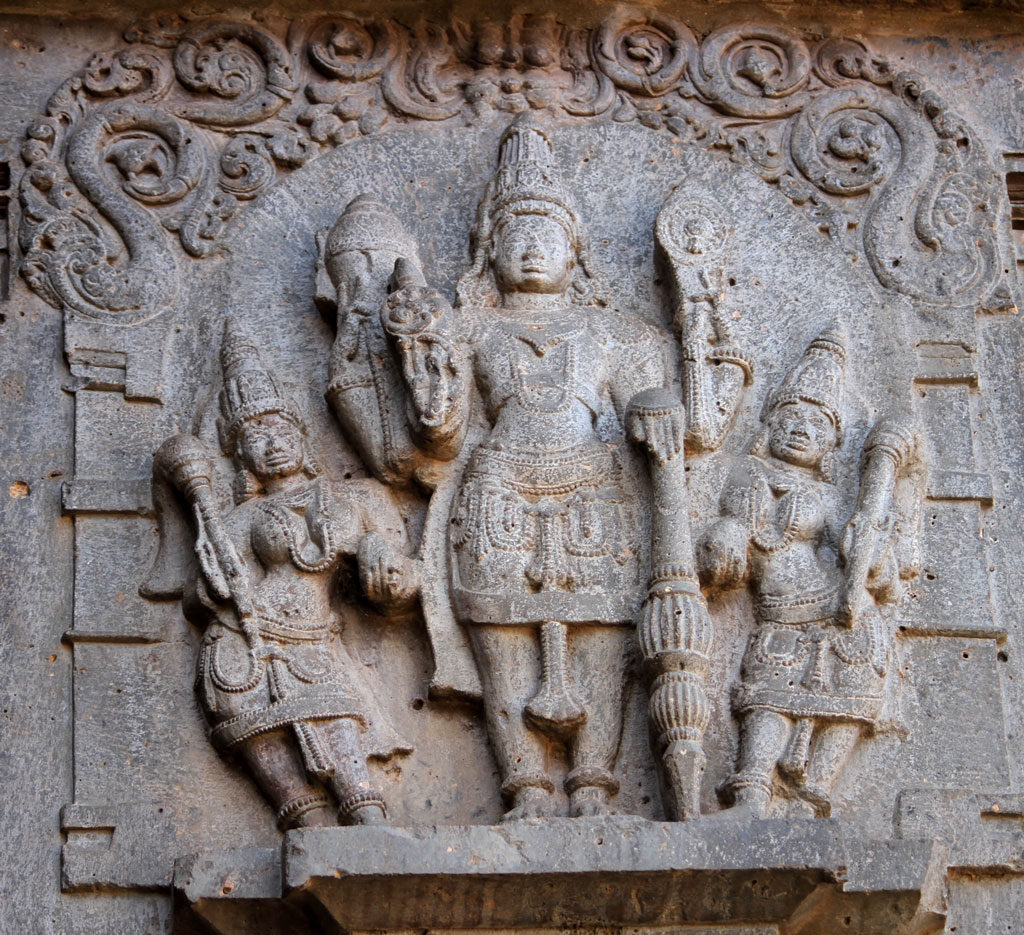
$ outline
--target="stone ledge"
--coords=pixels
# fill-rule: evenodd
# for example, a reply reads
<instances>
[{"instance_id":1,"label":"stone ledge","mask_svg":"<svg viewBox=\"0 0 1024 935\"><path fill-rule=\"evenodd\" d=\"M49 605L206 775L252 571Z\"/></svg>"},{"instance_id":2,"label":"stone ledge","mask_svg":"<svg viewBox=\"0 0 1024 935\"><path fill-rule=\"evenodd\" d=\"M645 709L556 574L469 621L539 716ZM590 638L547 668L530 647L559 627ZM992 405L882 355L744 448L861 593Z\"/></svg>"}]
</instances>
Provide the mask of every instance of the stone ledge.
<instances>
[{"instance_id":1,"label":"stone ledge","mask_svg":"<svg viewBox=\"0 0 1024 935\"><path fill-rule=\"evenodd\" d=\"M281 852L249 850L203 855L178 862L173 883L179 908L220 932L244 932L249 919L264 922L287 906L288 931L301 932L326 920L343 930L477 929L632 926L781 925L792 935L825 931L855 912L860 935L934 931L942 919L941 892L945 869L943 845L923 840L867 841L848 825L832 820L766 820L751 824L705 820L676 825L622 816L597 819L526 821L496 826L397 828L389 826L298 830L286 834Z\"/></svg>"}]
</instances>

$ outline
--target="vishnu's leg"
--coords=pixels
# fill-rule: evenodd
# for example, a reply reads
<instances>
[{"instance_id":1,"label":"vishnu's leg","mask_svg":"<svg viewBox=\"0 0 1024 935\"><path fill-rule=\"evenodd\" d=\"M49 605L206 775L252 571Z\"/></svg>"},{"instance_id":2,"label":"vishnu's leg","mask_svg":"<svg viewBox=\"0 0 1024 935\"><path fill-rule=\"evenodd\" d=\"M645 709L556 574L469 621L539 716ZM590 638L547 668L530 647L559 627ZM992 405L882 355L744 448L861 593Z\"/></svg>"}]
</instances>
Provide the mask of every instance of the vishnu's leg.
<instances>
[{"instance_id":1,"label":"vishnu's leg","mask_svg":"<svg viewBox=\"0 0 1024 935\"><path fill-rule=\"evenodd\" d=\"M386 807L381 793L373 787L362 749L359 724L351 718L341 718L330 721L294 724L309 769L325 784L330 787L338 801L338 822L344 824L370 824L383 822L386 817Z\"/></svg>"},{"instance_id":2,"label":"vishnu's leg","mask_svg":"<svg viewBox=\"0 0 1024 935\"><path fill-rule=\"evenodd\" d=\"M503 821L552 815L554 804L552 796L554 788L547 766L546 745L541 736L527 724L523 712L540 684L540 657L537 633L534 627L474 624L470 629L475 656L480 670L488 733L502 778L502 793L512 806Z\"/></svg>"},{"instance_id":3,"label":"vishnu's leg","mask_svg":"<svg viewBox=\"0 0 1024 935\"><path fill-rule=\"evenodd\" d=\"M805 783L801 791L801 796L813 805L817 814L822 817L828 817L831 813L831 795L836 781L861 736L862 726L856 723L830 723L821 728L812 748L807 767Z\"/></svg>"},{"instance_id":4,"label":"vishnu's leg","mask_svg":"<svg viewBox=\"0 0 1024 935\"><path fill-rule=\"evenodd\" d=\"M570 797L570 815L575 817L611 813L609 799L617 793L618 785L613 772L618 755L623 730L623 691L628 653L635 637L632 626L604 625L573 626L569 631L570 669L573 682L586 706L587 718L569 742L571 768L565 782L565 788Z\"/></svg>"},{"instance_id":5,"label":"vishnu's leg","mask_svg":"<svg viewBox=\"0 0 1024 935\"><path fill-rule=\"evenodd\" d=\"M725 817L739 819L765 817L772 798L772 783L777 765L786 750L793 727L792 722L783 715L765 709L753 709L744 715L740 729L740 748L736 772L724 784L722 792L733 800L733 805L719 814Z\"/></svg>"},{"instance_id":6,"label":"vishnu's leg","mask_svg":"<svg viewBox=\"0 0 1024 935\"><path fill-rule=\"evenodd\" d=\"M276 811L278 824L282 830L298 827L335 825L335 817L329 797L322 787L310 781L293 738L280 730L259 735L243 742L236 748L236 752L248 767L263 793Z\"/></svg>"}]
</instances>

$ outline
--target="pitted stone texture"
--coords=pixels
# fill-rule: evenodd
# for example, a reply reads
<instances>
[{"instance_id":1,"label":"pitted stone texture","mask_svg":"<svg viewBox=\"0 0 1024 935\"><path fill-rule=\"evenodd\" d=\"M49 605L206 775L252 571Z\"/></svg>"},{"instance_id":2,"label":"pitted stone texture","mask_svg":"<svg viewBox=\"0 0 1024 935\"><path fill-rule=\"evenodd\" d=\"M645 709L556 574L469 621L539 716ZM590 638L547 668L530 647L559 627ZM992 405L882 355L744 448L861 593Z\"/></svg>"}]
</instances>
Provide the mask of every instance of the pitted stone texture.
<instances>
[{"instance_id":1,"label":"pitted stone texture","mask_svg":"<svg viewBox=\"0 0 1024 935\"><path fill-rule=\"evenodd\" d=\"M833 821L768 821L750 825L652 823L624 818L519 822L495 828L377 829L302 830L287 834L282 855L246 853L211 854L179 865L174 881L180 910L208 920L231 920L225 931L244 931L245 920L258 910L253 897L277 895L271 867L283 866L285 903L296 906L296 920L320 912L346 930L404 929L414 924L436 930L544 930L550 926L599 931L608 925L652 931L717 932L725 919L740 917L755 931L811 933L842 929L848 916L857 920L852 930L862 934L934 931L944 855L924 841L868 842L849 827Z\"/></svg>"},{"instance_id":2,"label":"pitted stone texture","mask_svg":"<svg viewBox=\"0 0 1024 935\"><path fill-rule=\"evenodd\" d=\"M279 7L296 21L199 16L139 24L6 18L0 75L5 91L0 198L20 200L0 268L23 266L23 278L0 286L0 380L7 489L3 653L5 849L0 930L76 933L333 929L349 910L370 926L375 894L395 892L396 925L468 926L518 924L553 932L545 907L597 933L669 899L669 915L636 930L749 935L840 930L973 931L1018 914L1022 687L1017 658L1022 436L1019 323L1007 315L1018 287L1004 172L1021 168L1019 18L1007 11L878 8L853 22L842 4L803 9L706 7L532 9L507 17L463 3L425 14L357 3L345 16ZM454 573L437 483L456 448L437 403L459 380L439 351L468 303L455 287L494 262L477 251L491 212L474 222L510 122L529 109L551 141L550 178L496 180L494 193L541 205L521 227L579 223L591 246L585 259L610 298L566 344L577 350L613 319L627 322L615 339L657 335L667 380L621 366L607 385L641 380L646 390L624 409L597 392L595 436L624 462L625 483L605 486L636 511L627 560L603 577L608 593L625 594L618 571L640 569L635 611L620 634L637 647L590 671L574 620L537 620L520 706L543 741L548 824L487 827L516 805L501 744L471 700L490 690L464 607L444 621L399 605L380 615L369 600L417 581L426 607L441 607ZM358 498L380 480L406 528L410 552L373 540L350 549L329 612L301 612L306 623L345 618L344 633L322 641L353 656L332 673L362 672L349 723L367 716L369 698L415 753L368 765L369 798L357 802L307 736L286 739L345 820L385 799L396 830L337 829L302 887L280 890L279 831L255 781L275 772L215 755L193 687L203 632L183 618L172 594L204 547L189 527L153 535L173 492L150 492L151 455L169 435L186 432L217 453L223 319L235 315L299 408L327 486ZM738 720L774 674L741 662L765 627L802 626L803 649L849 650L835 622L768 618L757 573L732 591L687 589L690 541L730 516L720 501L771 416L771 400L807 347L835 318L846 324L847 386L827 530L810 532L782 469L754 531L763 546L794 528L853 589L862 613L888 608L884 556L919 514L883 503L905 483L909 457L881 484L874 427L892 410L916 412L928 469L921 509L921 568L890 622L894 654L881 680L899 686L900 718L868 718L827 803L851 832L810 814L796 743L769 785L769 819L704 827L694 816L718 811L716 788L738 769ZM405 232L370 225L388 249L373 273L368 328L345 327L357 294L323 237L355 197L368 194ZM436 314L403 365L402 328L389 337L379 313L389 289ZM600 770L580 771L572 739L583 717L622 727L622 744ZM311 520L295 554L273 565L286 592L326 554L325 522ZM593 505L529 504L531 532L594 517ZM216 511L230 515L238 452L227 449L209 470ZM570 595L571 563L535 550L538 585ZM254 488L249 506L281 507L293 534L310 507ZM451 874L424 882L399 862L400 845ZM785 551L777 564L802 598L813 576ZM859 514L879 554L841 539L846 521ZM382 410L390 413L396 458L374 458ZM494 370L473 359L460 374L473 397ZM744 922L756 877L774 908ZM234 727L208 691L206 719L222 736ZM828 719L797 718L810 754ZM639 874L607 837L652 855ZM489 528L505 543L520 533L513 510ZM417 362L453 378L450 385L417 383ZM619 685L602 710L579 686ZM255 528L237 514L232 536L245 549ZM178 869L173 922L168 898L175 858L197 853ZM608 804L625 817L564 819ZM381 371L387 378L367 391L345 383ZM576 551L601 523L576 522ZM494 429L475 399L470 429ZM469 894L442 912L429 895ZM579 905L593 883L602 917ZM541 429L523 421L513 434L534 443ZM333 876L352 844L351 879ZM483 314L477 329L493 340L497 319ZM325 722L307 706L289 724ZM159 542L167 568L147 579ZM481 881L478 864L501 872L499 883ZM370 737L337 748L361 756ZM550 872L561 853L572 879ZM480 450L474 434L457 457Z\"/></svg>"}]
</instances>

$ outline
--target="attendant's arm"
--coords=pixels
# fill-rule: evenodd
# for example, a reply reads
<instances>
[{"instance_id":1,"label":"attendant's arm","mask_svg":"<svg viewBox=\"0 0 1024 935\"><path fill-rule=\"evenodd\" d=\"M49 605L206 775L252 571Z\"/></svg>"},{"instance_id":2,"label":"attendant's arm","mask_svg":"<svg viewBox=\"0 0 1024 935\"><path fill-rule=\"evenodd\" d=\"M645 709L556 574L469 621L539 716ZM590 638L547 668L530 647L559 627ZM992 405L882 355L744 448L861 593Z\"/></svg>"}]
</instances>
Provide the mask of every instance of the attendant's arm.
<instances>
[{"instance_id":1,"label":"attendant's arm","mask_svg":"<svg viewBox=\"0 0 1024 935\"><path fill-rule=\"evenodd\" d=\"M904 575L894 552L900 517L893 497L900 479L911 475L919 475L919 486L923 486L923 464L920 455L920 429L913 417L903 414L886 414L875 424L864 445L864 466L855 510L842 535L841 553L846 569L846 591L838 619L850 626L855 625L859 614L872 598L880 603L895 603L903 594L902 577L912 577L916 570L908 569Z\"/></svg>"}]
</instances>

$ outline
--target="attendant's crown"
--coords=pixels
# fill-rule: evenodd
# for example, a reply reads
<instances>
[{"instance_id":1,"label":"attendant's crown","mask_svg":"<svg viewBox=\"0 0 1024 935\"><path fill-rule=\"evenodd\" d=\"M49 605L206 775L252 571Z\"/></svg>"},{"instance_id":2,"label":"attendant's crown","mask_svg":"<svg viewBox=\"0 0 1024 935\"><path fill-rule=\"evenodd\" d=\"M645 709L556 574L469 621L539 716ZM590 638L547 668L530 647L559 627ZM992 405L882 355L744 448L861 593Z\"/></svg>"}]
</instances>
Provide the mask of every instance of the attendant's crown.
<instances>
[{"instance_id":1,"label":"attendant's crown","mask_svg":"<svg viewBox=\"0 0 1024 935\"><path fill-rule=\"evenodd\" d=\"M216 421L222 450L232 456L239 431L246 422L259 416L275 413L284 416L302 428L303 421L293 403L283 395L273 374L263 363L258 349L232 317L225 321L221 353L221 364L223 372L223 386L219 398L221 417Z\"/></svg>"},{"instance_id":2,"label":"attendant's crown","mask_svg":"<svg viewBox=\"0 0 1024 935\"><path fill-rule=\"evenodd\" d=\"M763 421L772 410L787 403L806 402L819 406L829 415L835 425L838 441L842 439L842 417L846 359L847 355L845 330L839 322L833 322L811 342L798 362L790 371L782 383L768 398L762 413Z\"/></svg>"}]
</instances>

